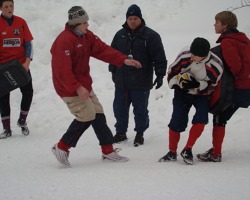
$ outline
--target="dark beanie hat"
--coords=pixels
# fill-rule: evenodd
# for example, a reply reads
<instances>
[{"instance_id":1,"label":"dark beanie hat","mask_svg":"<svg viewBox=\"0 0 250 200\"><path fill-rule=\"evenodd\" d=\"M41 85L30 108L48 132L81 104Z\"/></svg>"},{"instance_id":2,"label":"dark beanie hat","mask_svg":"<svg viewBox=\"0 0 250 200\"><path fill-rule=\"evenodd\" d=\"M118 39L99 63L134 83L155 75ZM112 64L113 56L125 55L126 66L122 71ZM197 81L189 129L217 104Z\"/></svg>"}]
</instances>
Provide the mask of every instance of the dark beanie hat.
<instances>
[{"instance_id":1,"label":"dark beanie hat","mask_svg":"<svg viewBox=\"0 0 250 200\"><path fill-rule=\"evenodd\" d=\"M68 12L68 23L71 27L72 26L84 23L88 21L89 19L88 15L84 9L80 6L73 6Z\"/></svg>"},{"instance_id":2,"label":"dark beanie hat","mask_svg":"<svg viewBox=\"0 0 250 200\"><path fill-rule=\"evenodd\" d=\"M140 18L141 20L142 18L142 16L140 8L135 4L134 4L130 6L127 11L126 15L126 19L131 16L136 16Z\"/></svg>"},{"instance_id":3,"label":"dark beanie hat","mask_svg":"<svg viewBox=\"0 0 250 200\"><path fill-rule=\"evenodd\" d=\"M206 39L197 37L198 38L195 38L191 45L190 50L190 52L196 56L203 57L207 56L209 52L210 48L210 44Z\"/></svg>"}]
</instances>

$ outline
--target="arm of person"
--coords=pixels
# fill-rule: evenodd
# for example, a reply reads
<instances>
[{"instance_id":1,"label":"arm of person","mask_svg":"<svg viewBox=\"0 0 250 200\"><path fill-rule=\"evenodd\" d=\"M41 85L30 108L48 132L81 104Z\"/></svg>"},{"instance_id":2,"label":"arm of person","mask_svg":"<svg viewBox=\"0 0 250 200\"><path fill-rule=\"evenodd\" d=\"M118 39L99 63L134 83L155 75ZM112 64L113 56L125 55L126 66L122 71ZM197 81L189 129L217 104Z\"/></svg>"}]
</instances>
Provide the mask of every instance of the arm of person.
<instances>
[{"instance_id":1,"label":"arm of person","mask_svg":"<svg viewBox=\"0 0 250 200\"><path fill-rule=\"evenodd\" d=\"M156 76L163 77L166 75L167 63L167 61L163 44L161 38L159 34L155 32L148 40L149 42L148 47L150 54L150 58L153 62L155 73Z\"/></svg>"},{"instance_id":2,"label":"arm of person","mask_svg":"<svg viewBox=\"0 0 250 200\"><path fill-rule=\"evenodd\" d=\"M141 68L141 64L140 62L133 59L128 59L128 56L123 54L119 51L113 48L100 40L100 38L96 36L91 32L88 33L91 38L92 35L92 44L93 46L91 50L91 56L103 61L114 65L118 67L119 67L125 64L129 66L133 66L137 68Z\"/></svg>"},{"instance_id":3,"label":"arm of person","mask_svg":"<svg viewBox=\"0 0 250 200\"><path fill-rule=\"evenodd\" d=\"M25 52L26 59L24 63L23 64L24 68L28 71L29 71L29 67L30 63L33 58L33 46L32 41L28 41L30 42L25 42L24 46L25 48L25 50L26 54Z\"/></svg>"},{"instance_id":4,"label":"arm of person","mask_svg":"<svg viewBox=\"0 0 250 200\"><path fill-rule=\"evenodd\" d=\"M222 55L224 59L226 64L234 76L237 77L237 76L241 69L242 64L240 56L239 57L237 46L232 41L228 40L224 40L221 42L222 54Z\"/></svg>"},{"instance_id":5,"label":"arm of person","mask_svg":"<svg viewBox=\"0 0 250 200\"><path fill-rule=\"evenodd\" d=\"M140 62L136 60L132 59L128 59L128 58L124 60L124 64L129 66L133 66L137 68L141 68L142 67Z\"/></svg>"}]
</instances>

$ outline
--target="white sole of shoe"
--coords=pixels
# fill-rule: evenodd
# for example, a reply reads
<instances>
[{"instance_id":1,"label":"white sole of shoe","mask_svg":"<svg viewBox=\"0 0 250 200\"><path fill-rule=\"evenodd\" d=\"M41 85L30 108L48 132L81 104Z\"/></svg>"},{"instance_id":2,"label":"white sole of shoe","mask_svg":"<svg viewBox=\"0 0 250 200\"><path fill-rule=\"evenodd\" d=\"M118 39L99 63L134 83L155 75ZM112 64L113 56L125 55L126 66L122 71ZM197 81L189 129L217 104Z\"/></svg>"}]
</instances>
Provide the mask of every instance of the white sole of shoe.
<instances>
[{"instance_id":1,"label":"white sole of shoe","mask_svg":"<svg viewBox=\"0 0 250 200\"><path fill-rule=\"evenodd\" d=\"M66 168L70 168L71 166L66 155L65 156L65 152L62 151L64 150L56 150L56 148L58 148L53 146L51 150L52 150L52 152L56 158L57 160L60 164L62 166Z\"/></svg>"}]
</instances>

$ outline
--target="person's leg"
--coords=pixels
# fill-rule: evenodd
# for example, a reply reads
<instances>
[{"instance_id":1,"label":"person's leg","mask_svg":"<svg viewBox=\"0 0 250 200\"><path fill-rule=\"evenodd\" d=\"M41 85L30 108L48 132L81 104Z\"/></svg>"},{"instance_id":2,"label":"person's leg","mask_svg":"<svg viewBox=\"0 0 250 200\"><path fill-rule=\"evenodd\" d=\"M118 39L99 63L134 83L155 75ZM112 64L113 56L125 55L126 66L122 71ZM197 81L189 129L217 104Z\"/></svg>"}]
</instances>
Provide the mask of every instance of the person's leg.
<instances>
[{"instance_id":1,"label":"person's leg","mask_svg":"<svg viewBox=\"0 0 250 200\"><path fill-rule=\"evenodd\" d=\"M0 103L1 119L3 127L3 129L9 129L9 130L11 129L10 120L10 111L11 113L10 104L10 93L9 93L4 96L0 98Z\"/></svg>"},{"instance_id":2,"label":"person's leg","mask_svg":"<svg viewBox=\"0 0 250 200\"><path fill-rule=\"evenodd\" d=\"M202 133L205 127L205 126L208 122L209 101L209 97L207 96L195 96L193 104L196 110L195 114L192 121L193 124L191 128L189 133L189 137L185 147L183 148L186 149L192 149L193 146Z\"/></svg>"},{"instance_id":3,"label":"person's leg","mask_svg":"<svg viewBox=\"0 0 250 200\"><path fill-rule=\"evenodd\" d=\"M91 124L99 141L100 146L108 145L113 144L113 135L110 129L107 124L106 118L104 114L105 113L97 113L96 116L95 120L92 121Z\"/></svg>"},{"instance_id":4,"label":"person's leg","mask_svg":"<svg viewBox=\"0 0 250 200\"><path fill-rule=\"evenodd\" d=\"M197 123L199 124L193 124L190 130L188 139L186 144L184 148L185 149L192 149L192 148L197 140L199 138L203 131L205 126L205 124L201 124Z\"/></svg>"},{"instance_id":5,"label":"person's leg","mask_svg":"<svg viewBox=\"0 0 250 200\"><path fill-rule=\"evenodd\" d=\"M174 130L169 129L169 152L161 158L160 157L159 162L168 162L173 161L173 162L177 160L177 151L178 145L180 138L180 132L172 131Z\"/></svg>"},{"instance_id":6,"label":"person's leg","mask_svg":"<svg viewBox=\"0 0 250 200\"><path fill-rule=\"evenodd\" d=\"M116 133L114 137L114 142L117 143L124 141L128 140L127 139L126 133L127 131L129 120L129 110L131 102L130 97L130 91L128 90L124 90L117 88L115 90L115 97L113 103L113 107L114 115L116 119L115 127L116 129Z\"/></svg>"},{"instance_id":7,"label":"person's leg","mask_svg":"<svg viewBox=\"0 0 250 200\"><path fill-rule=\"evenodd\" d=\"M218 115L214 115L213 118L213 122L212 141L212 145L213 147L208 150L204 153L200 154L197 154L197 158L203 161L216 162L221 162L222 154L222 146L225 135L225 127L228 121L236 111L239 108L232 105L231 105L220 114Z\"/></svg>"},{"instance_id":8,"label":"person's leg","mask_svg":"<svg viewBox=\"0 0 250 200\"><path fill-rule=\"evenodd\" d=\"M19 126L20 125L24 125L26 122L27 117L30 109L33 97L33 91L32 78L31 78L28 84L22 87L20 87L20 90L22 94L22 97L20 109L20 113L18 121Z\"/></svg>"},{"instance_id":9,"label":"person's leg","mask_svg":"<svg viewBox=\"0 0 250 200\"><path fill-rule=\"evenodd\" d=\"M91 124L93 119L95 119L95 108L90 98L86 100L82 100L77 96L75 97L64 97L63 100L66 104L71 113L77 118L72 121L72 122L65 133L63 135L59 142L52 147L52 151L54 154L59 163L65 166L69 168L70 164L68 160L69 154L69 149L72 147L76 147L77 143L84 132L88 129Z\"/></svg>"},{"instance_id":10,"label":"person's leg","mask_svg":"<svg viewBox=\"0 0 250 200\"><path fill-rule=\"evenodd\" d=\"M225 135L225 129L227 122L233 115L238 109L239 107L234 106L236 105L231 105L220 114L218 115L214 115L213 120L213 130L212 134L213 154L216 155L221 156L222 154L222 146Z\"/></svg>"},{"instance_id":11,"label":"person's leg","mask_svg":"<svg viewBox=\"0 0 250 200\"><path fill-rule=\"evenodd\" d=\"M134 115L135 126L134 130L138 133L140 134L141 133L142 135L149 126L149 122L148 99L149 99L150 91L148 90L131 90L131 99L133 107L133 111Z\"/></svg>"},{"instance_id":12,"label":"person's leg","mask_svg":"<svg viewBox=\"0 0 250 200\"><path fill-rule=\"evenodd\" d=\"M0 98L0 107L1 119L4 131L0 133L0 139L4 139L11 136L12 134L10 120L10 100L9 102L10 97L10 93L9 93L4 96Z\"/></svg>"},{"instance_id":13,"label":"person's leg","mask_svg":"<svg viewBox=\"0 0 250 200\"><path fill-rule=\"evenodd\" d=\"M27 117L29 112L33 97L33 93L32 78L31 78L28 84L22 87L20 87L20 90L22 94L22 98L21 102L20 111L19 120L18 118L17 124L20 128L21 127L22 134L28 136L30 132L26 122Z\"/></svg>"},{"instance_id":14,"label":"person's leg","mask_svg":"<svg viewBox=\"0 0 250 200\"><path fill-rule=\"evenodd\" d=\"M248 89L236 89L235 87L233 95L233 104L227 108L221 113L213 116L213 134L212 132L213 140L212 139L213 147L213 154L219 156L223 155L222 154L222 146L225 135L225 128L227 123L238 109L241 107L242 108L247 108L250 104L250 90Z\"/></svg>"},{"instance_id":15,"label":"person's leg","mask_svg":"<svg viewBox=\"0 0 250 200\"><path fill-rule=\"evenodd\" d=\"M107 124L105 115L103 114L105 113L97 113L96 116L95 120L92 121L92 126L99 141L99 143L101 147L103 159L107 159L112 161L121 162L125 162L129 160L127 157L121 156L117 153L117 150L113 148L113 137L112 133Z\"/></svg>"},{"instance_id":16,"label":"person's leg","mask_svg":"<svg viewBox=\"0 0 250 200\"><path fill-rule=\"evenodd\" d=\"M172 129L169 129L169 151L173 152L173 153L177 154L178 142L179 144L180 136L180 132L173 131Z\"/></svg>"},{"instance_id":17,"label":"person's leg","mask_svg":"<svg viewBox=\"0 0 250 200\"><path fill-rule=\"evenodd\" d=\"M121 133L126 133L127 131L129 119L129 110L131 102L130 97L130 91L117 88L115 90L115 97L113 103L113 107L114 115L116 119L116 125L115 123L116 131L116 132Z\"/></svg>"},{"instance_id":18,"label":"person's leg","mask_svg":"<svg viewBox=\"0 0 250 200\"><path fill-rule=\"evenodd\" d=\"M213 151L213 155L216 155L221 157L222 155L222 146L225 135L225 127L223 126L219 126L215 125L214 127L213 125L212 136Z\"/></svg>"},{"instance_id":19,"label":"person's leg","mask_svg":"<svg viewBox=\"0 0 250 200\"><path fill-rule=\"evenodd\" d=\"M94 120L91 123L92 126L97 137L99 141L100 147L101 145L102 155L103 159L107 159L112 161L121 162L125 162L129 160L128 158L123 156L119 155L117 149L113 149L113 144L114 140L113 135L109 127L108 127L106 119L103 108L97 97L92 90L91 95L91 100L95 108L96 115Z\"/></svg>"},{"instance_id":20,"label":"person's leg","mask_svg":"<svg viewBox=\"0 0 250 200\"><path fill-rule=\"evenodd\" d=\"M149 114L148 107L148 101L150 93L150 90L131 90L131 99L133 107L133 111L134 115L135 126L134 130L137 132L134 141L134 146L136 147L140 145L144 144L144 134L145 130L149 127L149 117L148 112Z\"/></svg>"},{"instance_id":21,"label":"person's leg","mask_svg":"<svg viewBox=\"0 0 250 200\"><path fill-rule=\"evenodd\" d=\"M75 119L74 119L68 128L66 132L62 137L60 140L63 144L69 147L76 147L78 141L82 135L88 128L91 124L91 121L86 122L82 122Z\"/></svg>"},{"instance_id":22,"label":"person's leg","mask_svg":"<svg viewBox=\"0 0 250 200\"><path fill-rule=\"evenodd\" d=\"M172 130L176 132L182 132L186 129L188 121L188 116L190 109L192 106L193 96L195 95L183 94L182 92L175 90L173 101L173 110L171 119L169 124L168 127Z\"/></svg>"},{"instance_id":23,"label":"person's leg","mask_svg":"<svg viewBox=\"0 0 250 200\"><path fill-rule=\"evenodd\" d=\"M172 117L168 126L169 126L169 152L159 160L159 162L174 161L176 161L177 157L177 153L178 143L180 139L180 132L182 132L186 129L188 121L188 114L192 105L192 103L193 95L191 95L185 94L179 91L175 90L173 101L173 110Z\"/></svg>"}]
</instances>

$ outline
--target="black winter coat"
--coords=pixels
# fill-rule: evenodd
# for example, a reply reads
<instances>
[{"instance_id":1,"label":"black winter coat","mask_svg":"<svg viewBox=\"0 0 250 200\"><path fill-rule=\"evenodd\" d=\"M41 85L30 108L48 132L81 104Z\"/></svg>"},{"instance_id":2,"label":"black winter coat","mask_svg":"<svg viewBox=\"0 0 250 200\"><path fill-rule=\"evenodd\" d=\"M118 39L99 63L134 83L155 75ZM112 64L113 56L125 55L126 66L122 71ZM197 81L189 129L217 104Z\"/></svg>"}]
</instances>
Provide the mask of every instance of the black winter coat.
<instances>
[{"instance_id":1,"label":"black winter coat","mask_svg":"<svg viewBox=\"0 0 250 200\"><path fill-rule=\"evenodd\" d=\"M142 65L142 68L138 69L130 66L124 65L121 67L117 67L113 65L109 64L109 71L115 74L114 78L115 86L122 89L151 89L153 86L153 77L154 71L156 76L166 76L167 62L163 45L159 34L145 25L144 20L142 24L137 31L132 33L125 21L123 28L116 33L111 44L112 47L127 55L132 55L134 59L139 61Z\"/></svg>"}]
</instances>

